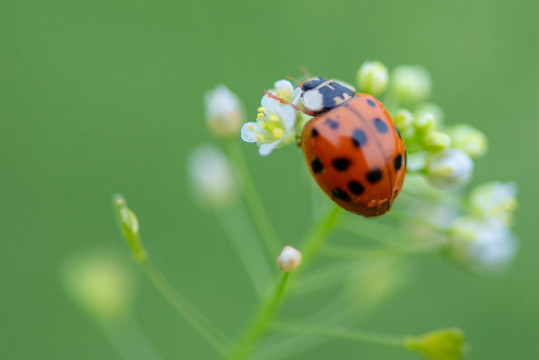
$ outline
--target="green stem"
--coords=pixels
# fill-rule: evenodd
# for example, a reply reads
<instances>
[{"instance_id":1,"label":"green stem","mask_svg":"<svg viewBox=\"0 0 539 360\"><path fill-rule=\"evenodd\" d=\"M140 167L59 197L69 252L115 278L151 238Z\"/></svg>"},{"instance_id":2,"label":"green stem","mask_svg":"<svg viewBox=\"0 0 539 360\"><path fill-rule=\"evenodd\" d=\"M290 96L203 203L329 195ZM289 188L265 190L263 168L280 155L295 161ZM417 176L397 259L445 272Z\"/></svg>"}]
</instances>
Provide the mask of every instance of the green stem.
<instances>
[{"instance_id":1,"label":"green stem","mask_svg":"<svg viewBox=\"0 0 539 360\"><path fill-rule=\"evenodd\" d=\"M243 181L244 196L255 224L266 248L266 249L271 256L278 254L281 249L281 245L274 229L271 223L260 198L257 192L252 179L242 150L239 141L231 140L226 143L228 152L231 159L238 169Z\"/></svg>"},{"instance_id":2,"label":"green stem","mask_svg":"<svg viewBox=\"0 0 539 360\"><path fill-rule=\"evenodd\" d=\"M374 248L370 249L364 248L359 248L343 246L326 246L323 250L323 255L344 259L356 259L362 257L376 257L395 256L418 255L434 255L440 252L440 246L436 245L437 246L407 246L383 248Z\"/></svg>"},{"instance_id":3,"label":"green stem","mask_svg":"<svg viewBox=\"0 0 539 360\"><path fill-rule=\"evenodd\" d=\"M149 279L160 292L164 296L180 315L184 317L190 325L197 330L202 337L206 339L211 346L223 357L226 353L230 346L230 341L205 317L186 299L182 296L154 266L147 260L140 263L145 271Z\"/></svg>"},{"instance_id":4,"label":"green stem","mask_svg":"<svg viewBox=\"0 0 539 360\"><path fill-rule=\"evenodd\" d=\"M238 204L226 210L216 211L216 215L222 226L225 232L228 236L242 263L252 283L258 298L262 299L267 293L268 288L273 280L273 272L268 260L259 242L253 241L256 236L243 206Z\"/></svg>"},{"instance_id":5,"label":"green stem","mask_svg":"<svg viewBox=\"0 0 539 360\"><path fill-rule=\"evenodd\" d=\"M251 352L253 347L258 341L272 320L279 306L279 302L285 291L285 287L290 274L291 273L284 273L271 298L270 298L260 307L253 320L239 344L236 350L229 359L235 360L246 359Z\"/></svg>"},{"instance_id":6,"label":"green stem","mask_svg":"<svg viewBox=\"0 0 539 360\"><path fill-rule=\"evenodd\" d=\"M406 348L406 337L401 337L391 336L369 332L363 331L353 331L345 329L341 329L318 326L296 324L284 322L274 322L274 328L283 331L303 334L309 334L317 336L321 336L346 340L365 342L380 345L394 347Z\"/></svg>"},{"instance_id":7,"label":"green stem","mask_svg":"<svg viewBox=\"0 0 539 360\"><path fill-rule=\"evenodd\" d=\"M333 228L337 222L338 216L341 212L341 208L336 204L333 208L319 224L309 235L305 241L302 247L302 266L298 270L305 269L307 264L311 261L313 257L320 249L323 246L328 234Z\"/></svg>"},{"instance_id":8,"label":"green stem","mask_svg":"<svg viewBox=\"0 0 539 360\"><path fill-rule=\"evenodd\" d=\"M273 296L261 305L259 309L245 333L236 350L229 359L234 360L241 360L247 358L260 338L268 327L279 307L279 300L285 296L285 285L289 277L289 273L285 273ZM295 279L301 271L311 260L318 250L322 247L327 236L336 223L340 208L336 205L310 234L304 243L302 253L302 264L294 273Z\"/></svg>"}]
</instances>

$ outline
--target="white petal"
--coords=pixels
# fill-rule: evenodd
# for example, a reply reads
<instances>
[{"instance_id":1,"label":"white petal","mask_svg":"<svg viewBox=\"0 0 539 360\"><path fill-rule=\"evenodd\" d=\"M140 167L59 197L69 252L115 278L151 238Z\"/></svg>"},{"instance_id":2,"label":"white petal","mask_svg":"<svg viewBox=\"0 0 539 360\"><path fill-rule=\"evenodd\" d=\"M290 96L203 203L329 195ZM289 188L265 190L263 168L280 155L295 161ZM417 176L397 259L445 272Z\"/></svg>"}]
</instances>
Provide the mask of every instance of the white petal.
<instances>
[{"instance_id":1,"label":"white petal","mask_svg":"<svg viewBox=\"0 0 539 360\"><path fill-rule=\"evenodd\" d=\"M297 105L301 100L301 96L303 92L303 90L299 87L297 87L294 91L292 96L293 98L292 104Z\"/></svg>"},{"instance_id":2,"label":"white petal","mask_svg":"<svg viewBox=\"0 0 539 360\"><path fill-rule=\"evenodd\" d=\"M261 101L261 106L267 109L269 111L267 112L276 113L278 109L280 106L280 102L276 100L271 98L267 95L264 95Z\"/></svg>"},{"instance_id":3,"label":"white petal","mask_svg":"<svg viewBox=\"0 0 539 360\"><path fill-rule=\"evenodd\" d=\"M293 87L291 83L289 81L285 80L280 80L274 83L274 88L277 90L289 90L290 93L294 92L293 91Z\"/></svg>"},{"instance_id":4,"label":"white petal","mask_svg":"<svg viewBox=\"0 0 539 360\"><path fill-rule=\"evenodd\" d=\"M243 125L241 129L241 137L243 141L251 143L256 141L257 134L252 130L250 128L251 125L256 126L257 124L252 122L248 122Z\"/></svg>"},{"instance_id":5,"label":"white petal","mask_svg":"<svg viewBox=\"0 0 539 360\"><path fill-rule=\"evenodd\" d=\"M290 105L287 105L283 106L279 109L278 114L281 118L283 122L284 126L285 129L287 133L291 131L293 129L296 119L296 110Z\"/></svg>"},{"instance_id":6,"label":"white petal","mask_svg":"<svg viewBox=\"0 0 539 360\"><path fill-rule=\"evenodd\" d=\"M280 142L280 140L278 140L271 143L265 144L261 144L259 148L259 154L262 156L266 156L270 154L277 146Z\"/></svg>"}]
</instances>

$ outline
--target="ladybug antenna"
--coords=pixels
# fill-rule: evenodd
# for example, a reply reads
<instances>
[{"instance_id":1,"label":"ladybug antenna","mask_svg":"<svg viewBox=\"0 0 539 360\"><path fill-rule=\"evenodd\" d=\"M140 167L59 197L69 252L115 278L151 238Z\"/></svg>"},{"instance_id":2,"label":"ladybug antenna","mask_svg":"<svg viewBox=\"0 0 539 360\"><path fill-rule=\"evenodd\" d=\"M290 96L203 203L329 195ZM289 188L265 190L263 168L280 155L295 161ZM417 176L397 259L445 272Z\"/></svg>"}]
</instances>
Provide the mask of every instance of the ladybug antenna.
<instances>
[{"instance_id":1,"label":"ladybug antenna","mask_svg":"<svg viewBox=\"0 0 539 360\"><path fill-rule=\"evenodd\" d=\"M301 82L288 75L286 77L291 80L297 83L298 84L300 85L298 86L303 86L303 82Z\"/></svg>"},{"instance_id":2,"label":"ladybug antenna","mask_svg":"<svg viewBox=\"0 0 539 360\"><path fill-rule=\"evenodd\" d=\"M310 73L306 68L305 66L301 65L300 68L300 72L307 78L305 79L310 79L312 77Z\"/></svg>"},{"instance_id":3,"label":"ladybug antenna","mask_svg":"<svg viewBox=\"0 0 539 360\"><path fill-rule=\"evenodd\" d=\"M265 96L266 95L270 98L278 101L282 104L289 105L293 107L296 111L299 111L307 115L311 116L315 116L316 114L312 111L305 108L300 108L296 105L286 100L281 98L274 94L268 91L264 91Z\"/></svg>"}]
</instances>

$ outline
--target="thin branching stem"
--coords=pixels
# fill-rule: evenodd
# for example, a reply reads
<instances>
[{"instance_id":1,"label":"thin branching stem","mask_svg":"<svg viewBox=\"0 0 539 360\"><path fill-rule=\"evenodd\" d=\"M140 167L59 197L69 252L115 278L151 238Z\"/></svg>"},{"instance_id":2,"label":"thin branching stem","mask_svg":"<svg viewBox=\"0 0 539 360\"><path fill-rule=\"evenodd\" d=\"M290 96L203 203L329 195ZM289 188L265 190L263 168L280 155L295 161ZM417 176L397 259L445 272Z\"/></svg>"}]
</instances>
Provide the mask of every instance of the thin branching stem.
<instances>
[{"instance_id":1,"label":"thin branching stem","mask_svg":"<svg viewBox=\"0 0 539 360\"><path fill-rule=\"evenodd\" d=\"M275 322L272 327L281 331L303 334L301 335L310 334L316 336L320 336L339 339L363 342L386 346L395 347L406 348L406 337L389 336L387 335L364 331L351 330L310 325L304 325L295 323L283 322Z\"/></svg>"},{"instance_id":2,"label":"thin branching stem","mask_svg":"<svg viewBox=\"0 0 539 360\"><path fill-rule=\"evenodd\" d=\"M251 176L242 150L239 142L234 140L229 140L226 144L229 155L232 161L236 166L241 176L245 200L249 209L258 232L270 257L277 255L281 249L281 244L271 223L257 191Z\"/></svg>"},{"instance_id":3,"label":"thin branching stem","mask_svg":"<svg viewBox=\"0 0 539 360\"><path fill-rule=\"evenodd\" d=\"M253 347L264 333L271 322L279 306L280 300L283 296L290 273L284 273L275 289L272 296L266 300L266 302L261 305L254 317L251 323L240 342L236 350L229 359L233 360L246 359L251 352Z\"/></svg>"},{"instance_id":4,"label":"thin branching stem","mask_svg":"<svg viewBox=\"0 0 539 360\"><path fill-rule=\"evenodd\" d=\"M174 308L192 327L196 329L203 338L222 356L226 354L231 345L230 340L223 334L184 297L178 292L162 274L159 270L152 265L148 260L140 263L152 283L164 297Z\"/></svg>"}]
</instances>

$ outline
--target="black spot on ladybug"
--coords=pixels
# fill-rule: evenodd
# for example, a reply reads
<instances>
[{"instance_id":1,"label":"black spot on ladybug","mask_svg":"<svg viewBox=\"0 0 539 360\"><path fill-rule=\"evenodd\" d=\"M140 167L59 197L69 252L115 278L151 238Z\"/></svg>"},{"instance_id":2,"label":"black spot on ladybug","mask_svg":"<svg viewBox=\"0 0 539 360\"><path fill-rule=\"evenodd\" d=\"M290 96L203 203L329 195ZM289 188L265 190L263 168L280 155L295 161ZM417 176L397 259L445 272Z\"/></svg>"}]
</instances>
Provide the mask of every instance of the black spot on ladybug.
<instances>
[{"instance_id":1,"label":"black spot on ladybug","mask_svg":"<svg viewBox=\"0 0 539 360\"><path fill-rule=\"evenodd\" d=\"M380 133L386 133L389 129L387 125L383 120L379 118L375 118L373 121L376 128Z\"/></svg>"},{"instance_id":2,"label":"black spot on ladybug","mask_svg":"<svg viewBox=\"0 0 539 360\"><path fill-rule=\"evenodd\" d=\"M333 160L333 166L339 171L344 171L350 166L351 162L349 159L345 158L337 158Z\"/></svg>"},{"instance_id":3,"label":"black spot on ladybug","mask_svg":"<svg viewBox=\"0 0 539 360\"><path fill-rule=\"evenodd\" d=\"M328 118L325 122L327 124L328 124L331 129L338 129L339 125L340 124L336 121Z\"/></svg>"},{"instance_id":4,"label":"black spot on ladybug","mask_svg":"<svg viewBox=\"0 0 539 360\"><path fill-rule=\"evenodd\" d=\"M323 164L322 163L319 159L315 157L312 161L311 164L311 166L313 173L317 173L321 172L324 168Z\"/></svg>"},{"instance_id":5,"label":"black spot on ladybug","mask_svg":"<svg viewBox=\"0 0 539 360\"><path fill-rule=\"evenodd\" d=\"M381 180L382 178L382 173L381 169L377 168L372 170L368 173L367 173L366 177L369 183L374 184Z\"/></svg>"},{"instance_id":6,"label":"black spot on ladybug","mask_svg":"<svg viewBox=\"0 0 539 360\"><path fill-rule=\"evenodd\" d=\"M348 200L349 198L348 194L344 191L343 190L338 188L334 188L332 191L332 195L336 198L342 200Z\"/></svg>"},{"instance_id":7,"label":"black spot on ladybug","mask_svg":"<svg viewBox=\"0 0 539 360\"><path fill-rule=\"evenodd\" d=\"M376 107L376 103L372 100L371 99L367 99L368 106L369 105L372 107Z\"/></svg>"},{"instance_id":8,"label":"black spot on ladybug","mask_svg":"<svg viewBox=\"0 0 539 360\"><path fill-rule=\"evenodd\" d=\"M348 183L348 187L350 191L354 194L359 195L363 194L364 190L365 190L363 186L359 182L355 181L351 181Z\"/></svg>"},{"instance_id":9,"label":"black spot on ladybug","mask_svg":"<svg viewBox=\"0 0 539 360\"><path fill-rule=\"evenodd\" d=\"M360 147L365 146L367 141L367 137L364 131L359 129L355 129L353 134L352 137L353 145L356 147Z\"/></svg>"},{"instance_id":10,"label":"black spot on ladybug","mask_svg":"<svg viewBox=\"0 0 539 360\"><path fill-rule=\"evenodd\" d=\"M319 133L317 129L313 127L311 130L311 136L312 138L316 138L317 137Z\"/></svg>"},{"instance_id":11,"label":"black spot on ladybug","mask_svg":"<svg viewBox=\"0 0 539 360\"><path fill-rule=\"evenodd\" d=\"M394 167L396 171L400 170L402 166L402 162L403 158L401 154L399 154L395 157L394 162Z\"/></svg>"}]
</instances>

